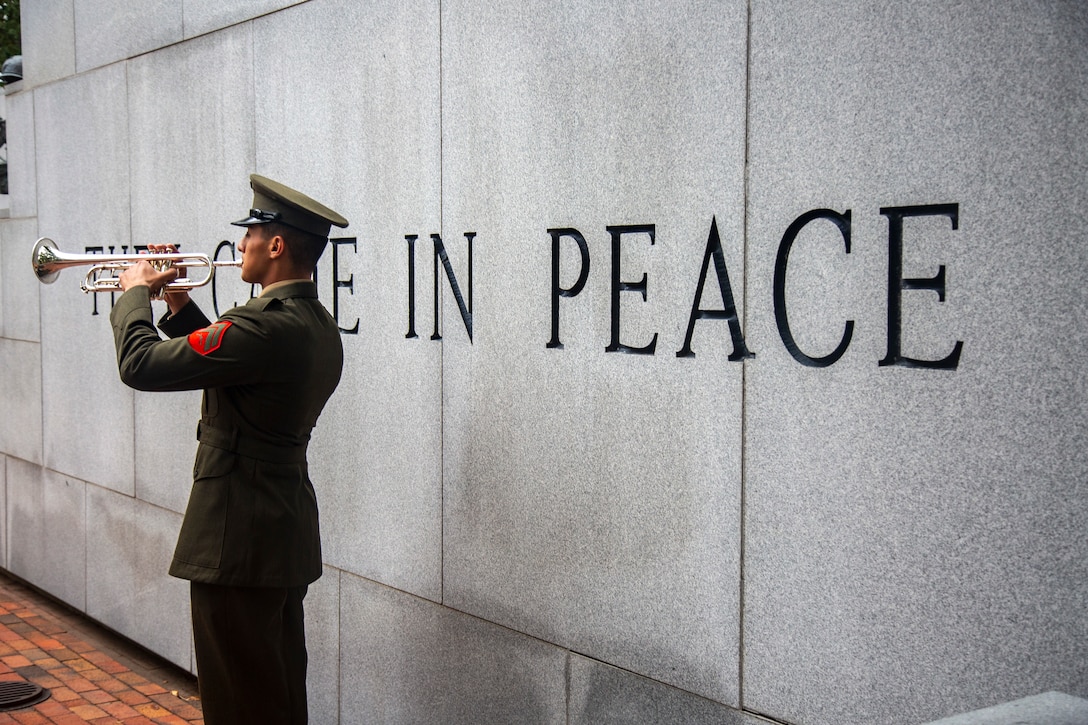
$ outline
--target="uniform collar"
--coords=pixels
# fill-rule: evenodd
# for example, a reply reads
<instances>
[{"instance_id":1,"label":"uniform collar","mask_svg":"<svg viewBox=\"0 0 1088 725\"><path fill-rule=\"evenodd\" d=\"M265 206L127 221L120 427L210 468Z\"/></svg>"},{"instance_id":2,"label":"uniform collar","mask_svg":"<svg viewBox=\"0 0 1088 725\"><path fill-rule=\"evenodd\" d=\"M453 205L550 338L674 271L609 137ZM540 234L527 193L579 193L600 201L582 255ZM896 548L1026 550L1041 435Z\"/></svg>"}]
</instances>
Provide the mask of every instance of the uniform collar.
<instances>
[{"instance_id":1,"label":"uniform collar","mask_svg":"<svg viewBox=\"0 0 1088 725\"><path fill-rule=\"evenodd\" d=\"M282 280L269 285L263 289L259 297L266 297L278 299L285 299L295 297L305 297L318 298L316 283L309 279L293 279L291 280Z\"/></svg>"}]
</instances>

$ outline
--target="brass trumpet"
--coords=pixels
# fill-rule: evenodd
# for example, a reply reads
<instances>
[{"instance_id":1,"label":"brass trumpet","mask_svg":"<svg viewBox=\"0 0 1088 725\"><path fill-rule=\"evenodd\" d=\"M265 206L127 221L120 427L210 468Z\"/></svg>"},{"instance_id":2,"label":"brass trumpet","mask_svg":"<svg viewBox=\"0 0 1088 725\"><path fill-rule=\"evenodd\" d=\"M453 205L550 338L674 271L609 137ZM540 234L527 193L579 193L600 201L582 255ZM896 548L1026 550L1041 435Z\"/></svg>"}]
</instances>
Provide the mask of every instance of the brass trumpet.
<instances>
[{"instance_id":1,"label":"brass trumpet","mask_svg":"<svg viewBox=\"0 0 1088 725\"><path fill-rule=\"evenodd\" d=\"M190 290L208 284L212 279L217 267L241 267L241 260L214 261L207 254L173 253L123 255L77 254L61 252L53 240L43 237L36 242L32 251L32 266L40 282L47 284L52 283L64 268L91 265L81 285L83 291L89 293L121 291L120 281L117 275L126 268L142 261L150 262L157 270L161 271L171 267L180 269L179 277L165 286L163 292ZM194 279L184 276L189 268L206 268L206 273L200 278Z\"/></svg>"}]
</instances>

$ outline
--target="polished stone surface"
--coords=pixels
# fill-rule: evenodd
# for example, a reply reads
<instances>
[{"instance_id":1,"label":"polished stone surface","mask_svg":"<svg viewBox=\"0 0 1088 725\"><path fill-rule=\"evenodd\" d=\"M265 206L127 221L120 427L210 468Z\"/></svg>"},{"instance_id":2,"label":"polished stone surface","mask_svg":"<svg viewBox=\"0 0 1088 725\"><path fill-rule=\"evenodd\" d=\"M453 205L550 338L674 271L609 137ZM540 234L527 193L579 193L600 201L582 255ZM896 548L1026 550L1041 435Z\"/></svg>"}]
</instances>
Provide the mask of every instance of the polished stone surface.
<instances>
[{"instance_id":1,"label":"polished stone surface","mask_svg":"<svg viewBox=\"0 0 1088 725\"><path fill-rule=\"evenodd\" d=\"M87 515L86 551L88 564L86 613L101 623L152 650L179 666L188 668L191 661L189 589L188 583L165 575L171 560L181 516L128 496L94 486L88 486L86 495Z\"/></svg>"},{"instance_id":2,"label":"polished stone surface","mask_svg":"<svg viewBox=\"0 0 1088 725\"><path fill-rule=\"evenodd\" d=\"M181 251L214 256L220 242L240 239L241 230L229 223L245 216L253 198L247 179L254 167L252 97L252 35L248 26L239 26L135 59L128 65L129 139L131 158L132 245L174 243ZM177 512L184 512L190 487L200 392L138 393L135 397L135 486L138 497ZM199 288L191 294L210 319L248 298L249 286L241 283L238 270L226 268L216 274L214 284ZM182 66L205 67L213 65L222 68L218 74L190 73L179 79L177 69ZM187 148L188 163L172 173L163 173L173 162L178 146ZM165 310L165 303L154 303L156 320ZM202 269L192 272L193 278L203 278L207 273ZM173 144L163 144L163 136L173 139ZM229 249L220 258L230 258Z\"/></svg>"},{"instance_id":3,"label":"polished stone surface","mask_svg":"<svg viewBox=\"0 0 1088 725\"><path fill-rule=\"evenodd\" d=\"M1088 696L1088 620L1081 614L1088 597L1088 506L1082 488L1088 465L1088 390L1085 379L1088 247L1071 241L1083 237L1079 210L1088 205L1088 145L1083 129L1088 61L1085 6L1030 3L1018 6L926 2L880 7L831 1L787 6L752 5L748 299L748 331L757 355L746 375L745 704L789 722L922 722L1022 693L1055 690ZM879 366L889 351L888 284L892 207L956 204L956 221L935 210L903 219L903 278L930 279L944 269L944 298L931 290L902 290L901 351L906 358L941 361L963 342L956 370ZM851 319L854 333L842 358L829 368L806 367L791 357L780 337L773 306L774 262L787 227L807 210L851 211L851 253L837 227L826 219L814 221L798 234L786 276L786 312L800 349L817 358L832 353Z\"/></svg>"},{"instance_id":4,"label":"polished stone surface","mask_svg":"<svg viewBox=\"0 0 1088 725\"><path fill-rule=\"evenodd\" d=\"M253 199L248 176L255 170L254 129L253 39L250 25L243 25L142 56L127 64L129 109L128 120L131 184L131 244L140 245L173 243L182 251L212 255L221 240L238 241L243 231L229 222L245 217ZM179 67L206 68L215 66L218 72L178 74ZM211 308L211 288L201 290L197 298L202 306ZM237 270L222 270L223 281L235 281ZM176 165L178 149L185 149L186 164Z\"/></svg>"},{"instance_id":5,"label":"polished stone surface","mask_svg":"<svg viewBox=\"0 0 1088 725\"><path fill-rule=\"evenodd\" d=\"M30 2L21 4L20 11L22 52L24 59L23 70L23 87L35 86L74 74L76 49L75 38L75 8L73 2Z\"/></svg>"},{"instance_id":6,"label":"polished stone surface","mask_svg":"<svg viewBox=\"0 0 1088 725\"><path fill-rule=\"evenodd\" d=\"M130 217L126 74L124 66L113 65L34 90L39 234L52 238L61 250L82 253L89 247L128 244ZM133 490L133 431L132 393L119 382L112 332L108 321L109 295L89 296L79 290L86 269L64 270L57 282L41 293L42 378L49 392L43 396L45 463L51 469L131 495Z\"/></svg>"},{"instance_id":7,"label":"polished stone surface","mask_svg":"<svg viewBox=\"0 0 1088 725\"><path fill-rule=\"evenodd\" d=\"M184 36L188 38L221 29L298 3L304 0L184 0Z\"/></svg>"},{"instance_id":8,"label":"polished stone surface","mask_svg":"<svg viewBox=\"0 0 1088 725\"><path fill-rule=\"evenodd\" d=\"M9 526L7 516L7 477L8 456L0 453L0 489L0 567L8 569L7 552L7 545Z\"/></svg>"},{"instance_id":9,"label":"polished stone surface","mask_svg":"<svg viewBox=\"0 0 1088 725\"><path fill-rule=\"evenodd\" d=\"M0 337L21 341L40 342L40 327L39 294L49 294L49 287L44 288L33 271L31 263L33 247L37 238L37 222L35 218L0 219Z\"/></svg>"},{"instance_id":10,"label":"polished stone surface","mask_svg":"<svg viewBox=\"0 0 1088 725\"><path fill-rule=\"evenodd\" d=\"M420 722L552 723L559 725L566 722L566 653L560 648L399 591L345 574L341 578L340 604L341 642L341 722Z\"/></svg>"},{"instance_id":11,"label":"polished stone surface","mask_svg":"<svg viewBox=\"0 0 1088 725\"><path fill-rule=\"evenodd\" d=\"M449 259L461 285L467 286L467 232L473 232L472 342L443 278L444 601L452 606L607 662L729 704L738 702L738 669L742 367L726 360L732 349L723 322L704 322L692 342L696 357L678 358L714 216L728 264L742 270L745 16L741 5L639 3L608 7L545 3L528 13L511 6L443 3L443 210ZM578 229L590 258L584 290L560 300L558 336L551 330L552 229ZM576 236L559 236L561 287L574 288L581 268ZM611 333L613 268L623 282L646 278L646 294L617 292L618 333ZM616 258L609 226L654 225L655 237L636 228L621 234ZM605 351L614 341L635 349L657 339L654 355ZM714 307L712 281L703 306ZM547 347L556 335L564 347Z\"/></svg>"},{"instance_id":12,"label":"polished stone surface","mask_svg":"<svg viewBox=\"0 0 1088 725\"><path fill-rule=\"evenodd\" d=\"M85 483L56 473L8 455L7 459L6 530L8 547L6 568L14 574L31 582L37 587L80 610L85 610L87 573Z\"/></svg>"},{"instance_id":13,"label":"polished stone surface","mask_svg":"<svg viewBox=\"0 0 1088 725\"><path fill-rule=\"evenodd\" d=\"M417 1L391 4L307 3L253 22L254 47L278 47L293 59L285 65L277 55L258 54L253 58L256 83L256 171L291 184L343 214L351 223L347 229L333 228L333 236L346 240L327 250L318 271L320 295L343 329L358 331L343 336L345 363L341 384L319 420L310 449L311 474L321 505L325 562L433 600L441 600L442 478L441 344L428 340L421 320L421 339L406 340L408 286L406 233L427 237L440 229L440 166L438 10L434 3ZM420 242L418 307L428 309L428 257ZM316 82L334 76L336 84Z\"/></svg>"},{"instance_id":14,"label":"polished stone surface","mask_svg":"<svg viewBox=\"0 0 1088 725\"><path fill-rule=\"evenodd\" d=\"M1056 692L1047 692L995 706L934 721L927 725L1083 725L1088 722L1088 700Z\"/></svg>"},{"instance_id":15,"label":"polished stone surface","mask_svg":"<svg viewBox=\"0 0 1088 725\"><path fill-rule=\"evenodd\" d=\"M623 724L658 725L689 723L700 723L706 725L758 725L765 721L739 711L660 683L572 653L569 671L570 690L568 706L569 725L619 725Z\"/></svg>"},{"instance_id":16,"label":"polished stone surface","mask_svg":"<svg viewBox=\"0 0 1088 725\"><path fill-rule=\"evenodd\" d=\"M3 412L0 416L0 451L32 463L42 464L43 458L42 423L41 404L43 383L41 369L41 346L37 343L0 338L0 398L3 402Z\"/></svg>"},{"instance_id":17,"label":"polished stone surface","mask_svg":"<svg viewBox=\"0 0 1088 725\"><path fill-rule=\"evenodd\" d=\"M9 217L14 218L34 217L37 212L37 189L35 155L34 107L33 94L28 92L17 92L10 86L6 86L4 100L6 127L6 158L8 163L9 205ZM25 81L16 85L25 87Z\"/></svg>"},{"instance_id":18,"label":"polished stone surface","mask_svg":"<svg viewBox=\"0 0 1088 725\"><path fill-rule=\"evenodd\" d=\"M46 289L21 267L34 237L51 236L66 250L172 241L206 252L239 235L229 224L251 205L245 176L255 170L303 190L348 216L317 271L320 295L344 330L345 377L314 433L309 460L322 511L326 576L310 589L311 705L320 722L352 722L378 710L394 720L448 721L484 715L498 721L701 720L855 724L925 722L1044 692L1087 699L1088 510L1085 503L1087 248L1083 243L1088 5L1031 0L1021 3L684 2L485 4L457 0L346 4L328 0L153 4L79 0L25 5L26 81L7 90L12 218L0 222L0 452L5 460L3 556L16 574L131 631L180 662L191 647L171 625L153 632L154 610L183 621L163 566L189 490L198 393L133 395L117 378L106 296L84 297L74 270ZM228 272L195 296L211 315L249 297L249 287ZM963 345L954 370L882 365L897 331L901 357L938 362ZM902 279L915 280L889 299L889 250L902 210ZM463 320L446 272L435 275L435 238L440 238L472 323ZM727 274L741 324L690 316L720 309ZM111 567L100 583L87 580L99 557ZM732 330L756 356L738 363ZM901 322L889 331L889 306L901 299ZM789 260L778 252L795 221Z\"/></svg>"},{"instance_id":19,"label":"polished stone surface","mask_svg":"<svg viewBox=\"0 0 1088 725\"><path fill-rule=\"evenodd\" d=\"M144 0L134 3L127 0L74 0L76 71L81 72L144 53L180 41L185 3L172 0Z\"/></svg>"}]
</instances>

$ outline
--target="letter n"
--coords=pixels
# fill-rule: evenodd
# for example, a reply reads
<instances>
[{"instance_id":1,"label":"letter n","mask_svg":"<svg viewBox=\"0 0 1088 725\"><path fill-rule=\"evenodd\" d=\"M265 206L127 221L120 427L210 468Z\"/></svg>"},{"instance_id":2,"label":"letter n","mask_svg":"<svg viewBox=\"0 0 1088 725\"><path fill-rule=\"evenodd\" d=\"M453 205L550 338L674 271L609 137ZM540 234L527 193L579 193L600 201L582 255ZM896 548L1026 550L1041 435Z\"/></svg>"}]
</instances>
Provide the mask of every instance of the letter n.
<instances>
[{"instance_id":1,"label":"letter n","mask_svg":"<svg viewBox=\"0 0 1088 725\"><path fill-rule=\"evenodd\" d=\"M471 343L472 336L472 245L476 232L466 232L468 258L467 275L467 284L468 290L467 305L462 294L442 240L440 234L431 234L434 247L434 330L431 340L442 340L439 330L439 263L444 269Z\"/></svg>"}]
</instances>

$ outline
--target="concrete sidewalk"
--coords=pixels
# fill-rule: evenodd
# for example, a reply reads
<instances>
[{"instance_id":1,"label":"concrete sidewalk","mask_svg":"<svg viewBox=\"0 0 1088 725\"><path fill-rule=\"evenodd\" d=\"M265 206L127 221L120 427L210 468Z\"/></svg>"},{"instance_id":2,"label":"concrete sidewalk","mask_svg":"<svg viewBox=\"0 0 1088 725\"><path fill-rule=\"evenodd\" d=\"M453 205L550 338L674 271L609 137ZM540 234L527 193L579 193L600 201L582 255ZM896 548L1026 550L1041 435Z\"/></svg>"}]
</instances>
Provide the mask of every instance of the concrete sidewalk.
<instances>
[{"instance_id":1,"label":"concrete sidewalk","mask_svg":"<svg viewBox=\"0 0 1088 725\"><path fill-rule=\"evenodd\" d=\"M195 677L24 585L0 569L0 688L6 683L32 683L50 691L48 699L15 710L0 704L0 725L80 725L87 722L97 725L204 725Z\"/></svg>"}]
</instances>

